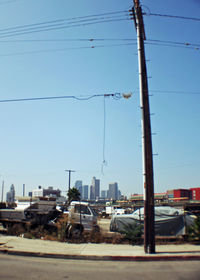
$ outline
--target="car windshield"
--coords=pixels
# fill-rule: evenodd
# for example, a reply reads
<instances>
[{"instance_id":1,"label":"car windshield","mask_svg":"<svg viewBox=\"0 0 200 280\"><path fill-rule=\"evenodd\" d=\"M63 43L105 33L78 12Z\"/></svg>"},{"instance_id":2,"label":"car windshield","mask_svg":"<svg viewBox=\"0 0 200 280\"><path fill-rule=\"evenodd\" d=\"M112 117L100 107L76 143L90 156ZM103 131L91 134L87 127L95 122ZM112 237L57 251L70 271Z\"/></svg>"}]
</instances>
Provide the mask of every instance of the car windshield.
<instances>
[{"instance_id":1,"label":"car windshield","mask_svg":"<svg viewBox=\"0 0 200 280\"><path fill-rule=\"evenodd\" d=\"M90 209L91 211L94 216L98 216L97 212L93 209L91 207Z\"/></svg>"}]
</instances>

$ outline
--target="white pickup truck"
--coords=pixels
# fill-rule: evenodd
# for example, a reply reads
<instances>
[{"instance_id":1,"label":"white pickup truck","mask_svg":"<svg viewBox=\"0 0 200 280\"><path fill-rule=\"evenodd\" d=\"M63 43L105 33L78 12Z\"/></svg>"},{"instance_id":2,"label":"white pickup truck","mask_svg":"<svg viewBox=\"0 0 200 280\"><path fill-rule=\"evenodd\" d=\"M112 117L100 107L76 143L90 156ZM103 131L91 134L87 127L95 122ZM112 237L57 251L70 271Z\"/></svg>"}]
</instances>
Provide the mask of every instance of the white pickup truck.
<instances>
[{"instance_id":1,"label":"white pickup truck","mask_svg":"<svg viewBox=\"0 0 200 280\"><path fill-rule=\"evenodd\" d=\"M97 224L97 215L89 205L87 202L72 201L70 204L69 209L69 217L67 231L68 237L78 237L84 232L82 231L86 232L94 230L95 231L99 231L99 228Z\"/></svg>"}]
</instances>

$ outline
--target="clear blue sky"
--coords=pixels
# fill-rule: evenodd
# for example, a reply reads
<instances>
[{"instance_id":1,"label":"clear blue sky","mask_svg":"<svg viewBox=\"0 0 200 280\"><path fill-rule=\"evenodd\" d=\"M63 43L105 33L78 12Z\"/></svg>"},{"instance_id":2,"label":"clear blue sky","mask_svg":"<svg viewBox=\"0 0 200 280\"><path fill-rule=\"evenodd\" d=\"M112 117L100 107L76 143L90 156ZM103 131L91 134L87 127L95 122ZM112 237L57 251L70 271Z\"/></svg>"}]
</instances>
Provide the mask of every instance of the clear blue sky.
<instances>
[{"instance_id":1,"label":"clear blue sky","mask_svg":"<svg viewBox=\"0 0 200 280\"><path fill-rule=\"evenodd\" d=\"M106 98L106 110L105 159L107 163L102 174L104 113L102 97L81 101L69 99L10 103L0 103L0 176L0 182L5 181L5 191L9 190L11 183L15 185L17 195L22 195L22 185L26 183L26 193L40 185L44 187L52 186L64 191L68 184L68 174L63 170L68 169L77 170L72 175L72 186L76 180L83 180L84 184L90 185L93 175L101 180L101 189L107 189L110 182L117 182L123 194L143 193L142 172L141 127L138 82L138 65L135 27L132 21L128 20L77 26L27 34L8 37L10 30L4 29L70 18L87 16L127 10L132 7L132 0L56 0L1 0L0 8L0 99L24 98L67 95L88 96L95 94L122 92L133 92L133 98L117 100ZM200 155L199 150L200 134L199 130L200 114L199 106L200 94L199 83L200 50L188 47L155 45L146 43L147 72L149 77L150 102L152 118L153 146L154 153L159 155L154 157L154 170L155 192L162 192L168 189L200 186ZM199 35L200 21L184 20L146 15L144 19L147 39L200 44ZM196 0L153 0L142 0L143 8L146 13L166 14L200 18L200 1ZM55 39L135 39L132 41L60 41ZM113 14L113 16L125 19L125 14ZM125 44L122 46L107 46L114 44ZM83 48L81 47L102 46L94 48Z\"/></svg>"}]
</instances>

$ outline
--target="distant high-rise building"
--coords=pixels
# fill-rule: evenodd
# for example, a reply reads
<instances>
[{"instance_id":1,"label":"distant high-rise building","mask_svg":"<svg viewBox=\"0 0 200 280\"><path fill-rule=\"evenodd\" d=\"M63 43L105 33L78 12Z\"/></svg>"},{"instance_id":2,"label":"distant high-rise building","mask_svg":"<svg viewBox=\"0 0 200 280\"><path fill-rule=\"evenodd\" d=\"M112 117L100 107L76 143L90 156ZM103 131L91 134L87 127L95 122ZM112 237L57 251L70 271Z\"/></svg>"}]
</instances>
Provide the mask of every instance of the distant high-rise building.
<instances>
[{"instance_id":1,"label":"distant high-rise building","mask_svg":"<svg viewBox=\"0 0 200 280\"><path fill-rule=\"evenodd\" d=\"M89 186L87 185L83 185L82 189L83 191L83 199L88 199L88 192Z\"/></svg>"},{"instance_id":2,"label":"distant high-rise building","mask_svg":"<svg viewBox=\"0 0 200 280\"><path fill-rule=\"evenodd\" d=\"M122 195L120 190L118 190L118 199L121 199Z\"/></svg>"},{"instance_id":3,"label":"distant high-rise building","mask_svg":"<svg viewBox=\"0 0 200 280\"><path fill-rule=\"evenodd\" d=\"M94 192L94 199L99 199L100 197L100 180L98 179L95 178L97 177L93 177L92 180L92 185Z\"/></svg>"},{"instance_id":4,"label":"distant high-rise building","mask_svg":"<svg viewBox=\"0 0 200 280\"><path fill-rule=\"evenodd\" d=\"M79 190L81 197L82 198L83 198L83 194L82 181L81 180L77 180L75 183L75 188Z\"/></svg>"},{"instance_id":5,"label":"distant high-rise building","mask_svg":"<svg viewBox=\"0 0 200 280\"><path fill-rule=\"evenodd\" d=\"M10 188L10 190L11 191L7 192L6 197L6 201L11 203L15 201L15 189L13 183Z\"/></svg>"},{"instance_id":6,"label":"distant high-rise building","mask_svg":"<svg viewBox=\"0 0 200 280\"><path fill-rule=\"evenodd\" d=\"M90 200L94 200L95 198L95 190L93 186L91 184L90 189Z\"/></svg>"},{"instance_id":7,"label":"distant high-rise building","mask_svg":"<svg viewBox=\"0 0 200 280\"><path fill-rule=\"evenodd\" d=\"M102 199L106 199L107 197L107 191L106 190L102 190L101 193L101 197Z\"/></svg>"},{"instance_id":8,"label":"distant high-rise building","mask_svg":"<svg viewBox=\"0 0 200 280\"><path fill-rule=\"evenodd\" d=\"M117 200L119 196L118 188L118 184L116 182L114 183L110 183L109 186L109 199Z\"/></svg>"}]
</instances>

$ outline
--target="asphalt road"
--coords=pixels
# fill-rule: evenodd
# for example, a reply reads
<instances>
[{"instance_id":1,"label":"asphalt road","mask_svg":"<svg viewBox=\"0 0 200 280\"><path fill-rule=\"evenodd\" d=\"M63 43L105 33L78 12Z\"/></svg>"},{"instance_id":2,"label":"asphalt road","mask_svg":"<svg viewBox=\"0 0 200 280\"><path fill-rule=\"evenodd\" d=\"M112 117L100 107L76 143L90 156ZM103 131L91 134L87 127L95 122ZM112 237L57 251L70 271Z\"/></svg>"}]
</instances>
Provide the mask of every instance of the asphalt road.
<instances>
[{"instance_id":1,"label":"asphalt road","mask_svg":"<svg viewBox=\"0 0 200 280\"><path fill-rule=\"evenodd\" d=\"M19 280L27 279L32 280L37 279L41 280L54 279L58 280L62 279L77 280L114 280L128 280L132 279L137 280L146 279L144 280L156 279L169 280L167 279L180 280L199 280L200 268L200 261L185 261L177 262L179 261L169 262L120 262L98 261L87 261L67 260L49 259L41 258L25 257L2 255L0 253L0 279L4 280L21 279Z\"/></svg>"}]
</instances>

